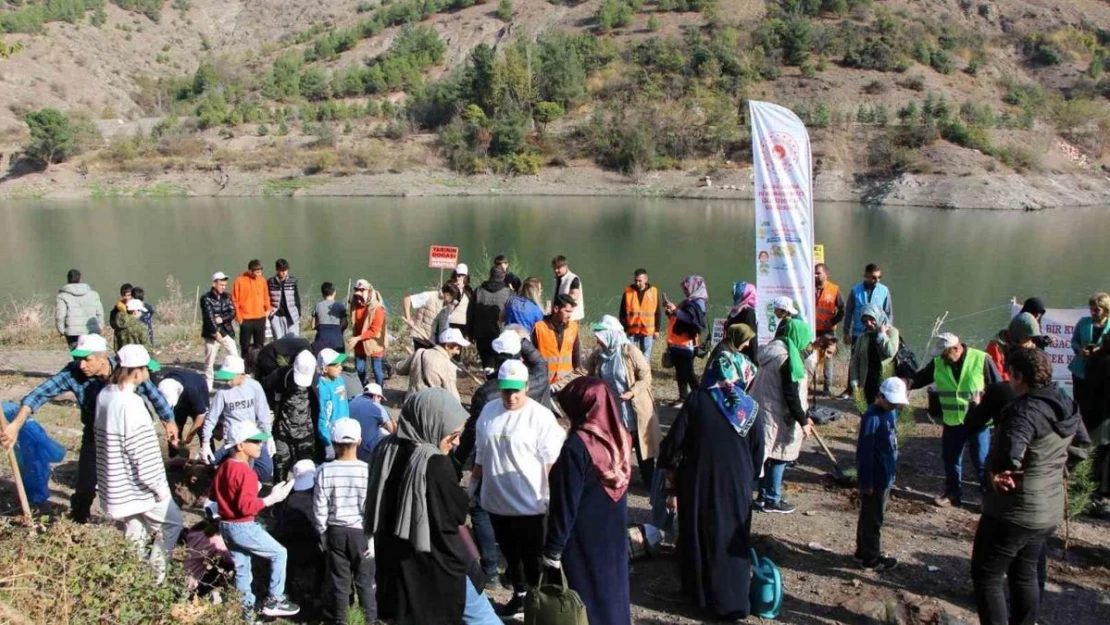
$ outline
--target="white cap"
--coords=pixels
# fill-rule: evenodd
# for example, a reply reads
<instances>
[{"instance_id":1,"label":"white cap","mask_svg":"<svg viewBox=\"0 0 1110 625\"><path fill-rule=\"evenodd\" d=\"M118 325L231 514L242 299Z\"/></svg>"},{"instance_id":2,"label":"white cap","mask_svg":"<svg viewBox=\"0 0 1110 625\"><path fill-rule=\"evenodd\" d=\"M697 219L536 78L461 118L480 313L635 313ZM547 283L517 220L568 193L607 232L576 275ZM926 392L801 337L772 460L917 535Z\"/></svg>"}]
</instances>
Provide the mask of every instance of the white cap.
<instances>
[{"instance_id":1,"label":"white cap","mask_svg":"<svg viewBox=\"0 0 1110 625\"><path fill-rule=\"evenodd\" d=\"M225 281L229 279L227 275L223 271L218 271L212 275L212 282L219 281Z\"/></svg>"},{"instance_id":2,"label":"white cap","mask_svg":"<svg viewBox=\"0 0 1110 625\"><path fill-rule=\"evenodd\" d=\"M380 397L384 397L384 393L381 386L375 382L371 382L366 384L363 393L367 395L375 395Z\"/></svg>"},{"instance_id":3,"label":"white cap","mask_svg":"<svg viewBox=\"0 0 1110 625\"><path fill-rule=\"evenodd\" d=\"M357 279L354 285L354 290L365 289L369 289L370 285L369 281L365 279Z\"/></svg>"},{"instance_id":4,"label":"white cap","mask_svg":"<svg viewBox=\"0 0 1110 625\"><path fill-rule=\"evenodd\" d=\"M619 320L615 317L611 315L603 315L598 324L609 330L624 331L624 329Z\"/></svg>"},{"instance_id":5,"label":"white cap","mask_svg":"<svg viewBox=\"0 0 1110 625\"><path fill-rule=\"evenodd\" d=\"M529 372L524 363L518 360L512 359L503 363L498 372L498 385L501 390L519 390L525 388L529 379Z\"/></svg>"},{"instance_id":6,"label":"white cap","mask_svg":"<svg viewBox=\"0 0 1110 625\"><path fill-rule=\"evenodd\" d=\"M270 439L271 435L260 430L254 421L241 421L233 424L231 428L225 433L224 448L232 448L239 444L249 440L264 441Z\"/></svg>"},{"instance_id":7,"label":"white cap","mask_svg":"<svg viewBox=\"0 0 1110 625\"><path fill-rule=\"evenodd\" d=\"M467 347L471 344L463 336L460 330L456 328L449 328L439 334L438 341L439 345L455 344L461 347Z\"/></svg>"},{"instance_id":8,"label":"white cap","mask_svg":"<svg viewBox=\"0 0 1110 625\"><path fill-rule=\"evenodd\" d=\"M220 516L218 512L218 503L214 500L209 500L203 507L206 517L210 520L214 521L220 519Z\"/></svg>"},{"instance_id":9,"label":"white cap","mask_svg":"<svg viewBox=\"0 0 1110 625\"><path fill-rule=\"evenodd\" d=\"M147 308L142 300L134 299L130 299L126 304L126 312L134 312L136 311L147 312Z\"/></svg>"},{"instance_id":10,"label":"white cap","mask_svg":"<svg viewBox=\"0 0 1110 625\"><path fill-rule=\"evenodd\" d=\"M245 373L245 361L240 356L228 355L225 359L222 367L214 373L214 379L226 381L233 379L240 375Z\"/></svg>"},{"instance_id":11,"label":"white cap","mask_svg":"<svg viewBox=\"0 0 1110 625\"><path fill-rule=\"evenodd\" d=\"M316 464L310 459L302 459L294 464L291 471L293 476L294 481L293 490L298 491L310 490L314 487L314 483L316 471Z\"/></svg>"},{"instance_id":12,"label":"white cap","mask_svg":"<svg viewBox=\"0 0 1110 625\"><path fill-rule=\"evenodd\" d=\"M293 380L295 385L302 388L307 388L311 385L316 369L316 360L308 350L303 350L297 354L294 360L293 367Z\"/></svg>"},{"instance_id":13,"label":"white cap","mask_svg":"<svg viewBox=\"0 0 1110 625\"><path fill-rule=\"evenodd\" d=\"M347 356L345 353L340 353L330 348L326 348L321 350L317 358L317 362L321 368L331 365L341 364L345 360Z\"/></svg>"},{"instance_id":14,"label":"white cap","mask_svg":"<svg viewBox=\"0 0 1110 625\"><path fill-rule=\"evenodd\" d=\"M932 358L938 358L948 349L960 345L960 341L959 337L951 333L942 333L935 338L931 346L930 351Z\"/></svg>"},{"instance_id":15,"label":"white cap","mask_svg":"<svg viewBox=\"0 0 1110 625\"><path fill-rule=\"evenodd\" d=\"M161 381L158 385L159 391L171 408L175 408L183 391L183 386L177 379L167 378Z\"/></svg>"},{"instance_id":16,"label":"white cap","mask_svg":"<svg viewBox=\"0 0 1110 625\"><path fill-rule=\"evenodd\" d=\"M151 361L149 354L143 345L133 344L122 346L117 353L118 362L121 367L132 368L145 367L149 365Z\"/></svg>"},{"instance_id":17,"label":"white cap","mask_svg":"<svg viewBox=\"0 0 1110 625\"><path fill-rule=\"evenodd\" d=\"M331 438L333 443L358 443L361 439L361 427L357 420L348 417L337 420L331 427Z\"/></svg>"},{"instance_id":18,"label":"white cap","mask_svg":"<svg viewBox=\"0 0 1110 625\"><path fill-rule=\"evenodd\" d=\"M98 334L88 334L79 337L75 347L70 353L73 357L83 358L93 353L107 352L108 348L107 343L104 337Z\"/></svg>"},{"instance_id":19,"label":"white cap","mask_svg":"<svg viewBox=\"0 0 1110 625\"><path fill-rule=\"evenodd\" d=\"M879 390L882 396L889 402L896 405L905 405L909 403L906 384L901 378L896 377L892 377L885 380L881 385Z\"/></svg>"},{"instance_id":20,"label":"white cap","mask_svg":"<svg viewBox=\"0 0 1110 625\"><path fill-rule=\"evenodd\" d=\"M463 275L468 275L469 271L468 266L464 263L459 263L454 270L456 274Z\"/></svg>"},{"instance_id":21,"label":"white cap","mask_svg":"<svg viewBox=\"0 0 1110 625\"><path fill-rule=\"evenodd\" d=\"M799 315L792 299L786 296L778 296L773 299L772 304L774 309L783 311L788 313L791 315Z\"/></svg>"},{"instance_id":22,"label":"white cap","mask_svg":"<svg viewBox=\"0 0 1110 625\"><path fill-rule=\"evenodd\" d=\"M522 348L521 337L516 331L510 330L506 330L499 335L492 343L492 348L495 353L504 354L514 356L520 353Z\"/></svg>"}]
</instances>

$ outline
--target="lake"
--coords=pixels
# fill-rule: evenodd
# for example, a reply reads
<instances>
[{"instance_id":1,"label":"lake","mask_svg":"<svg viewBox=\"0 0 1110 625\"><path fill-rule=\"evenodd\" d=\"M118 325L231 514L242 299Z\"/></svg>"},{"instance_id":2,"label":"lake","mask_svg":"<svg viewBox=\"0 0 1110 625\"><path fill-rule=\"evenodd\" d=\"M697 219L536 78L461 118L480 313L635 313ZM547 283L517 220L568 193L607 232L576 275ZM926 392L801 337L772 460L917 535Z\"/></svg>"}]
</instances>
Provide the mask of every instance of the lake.
<instances>
[{"instance_id":1,"label":"lake","mask_svg":"<svg viewBox=\"0 0 1110 625\"><path fill-rule=\"evenodd\" d=\"M514 273L544 277L545 295L550 294L550 257L563 253L584 282L588 318L616 312L622 291L637 266L647 268L654 283L676 301L681 299L680 280L691 272L703 275L709 285L711 316L722 316L731 305L731 282L754 279L754 208L750 201L733 202L621 198L316 198L120 199L85 201L10 201L1 206L0 289L9 297L52 296L64 282L67 269L77 267L109 305L122 281L144 286L153 302L165 294L167 276L174 275L190 298L198 285L204 291L214 270L238 275L252 257L261 259L269 276L277 256L288 259L307 299L315 300L322 281L334 281L342 296L349 279L368 278L396 311L403 294L437 284L440 272L426 268L430 244L459 246L476 288L488 269L488 259L503 251L515 258ZM848 289L869 262L879 263L893 295L895 322L914 351L922 349L935 317L950 311L948 329L981 346L1006 322L1009 297L1041 296L1049 307L1082 307L1091 293L1109 288L1107 238L1110 232L1105 209L1076 209L1039 213L948 211L917 208L870 208L856 205L822 204L815 209L816 239L824 245L833 280Z\"/></svg>"}]
</instances>

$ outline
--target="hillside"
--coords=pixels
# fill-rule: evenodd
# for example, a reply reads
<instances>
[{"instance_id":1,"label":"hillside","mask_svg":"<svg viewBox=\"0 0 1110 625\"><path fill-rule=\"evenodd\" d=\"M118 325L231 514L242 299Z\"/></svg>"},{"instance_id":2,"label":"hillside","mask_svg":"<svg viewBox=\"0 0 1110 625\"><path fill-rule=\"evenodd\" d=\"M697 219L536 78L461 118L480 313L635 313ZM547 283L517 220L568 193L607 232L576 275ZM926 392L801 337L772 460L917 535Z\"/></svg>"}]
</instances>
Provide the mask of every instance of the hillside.
<instances>
[{"instance_id":1,"label":"hillside","mask_svg":"<svg viewBox=\"0 0 1110 625\"><path fill-rule=\"evenodd\" d=\"M392 0L277 0L265 2L194 0L0 0L0 37L16 51L0 62L0 155L0 196L88 195L133 193L136 175L182 194L297 192L371 193L382 185L357 182L360 178L442 171L460 187L490 188L492 178L539 175L566 181L565 169L587 168L605 189L615 179L684 194L704 176L743 194L750 156L743 104L749 99L768 99L794 108L813 131L816 171L826 199L864 199L889 203L1011 207L1110 203L1110 186L1102 171L1110 128L1110 30L1110 4L1102 0L781 0L593 0L565 6L542 0ZM74 140L46 157L34 150L23 115L44 107L58 108L73 122ZM400 192L421 192L419 182L399 182ZM526 190L536 185L518 179L505 184ZM64 163L41 173L45 160Z\"/></svg>"}]
</instances>

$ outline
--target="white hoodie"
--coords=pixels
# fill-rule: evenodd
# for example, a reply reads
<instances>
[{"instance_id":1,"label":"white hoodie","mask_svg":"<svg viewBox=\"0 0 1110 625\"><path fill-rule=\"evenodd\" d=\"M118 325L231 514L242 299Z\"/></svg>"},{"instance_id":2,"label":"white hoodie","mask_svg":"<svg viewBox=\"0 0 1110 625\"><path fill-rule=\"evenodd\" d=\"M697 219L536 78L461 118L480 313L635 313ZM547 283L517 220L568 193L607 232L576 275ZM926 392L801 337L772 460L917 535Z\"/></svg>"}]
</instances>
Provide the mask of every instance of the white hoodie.
<instances>
[{"instance_id":1,"label":"white hoodie","mask_svg":"<svg viewBox=\"0 0 1110 625\"><path fill-rule=\"evenodd\" d=\"M103 511L110 517L117 520L147 512L157 503L171 497L160 447L151 417L142 398L134 392L134 385L109 385L102 390L97 399L95 426L98 490Z\"/></svg>"}]
</instances>

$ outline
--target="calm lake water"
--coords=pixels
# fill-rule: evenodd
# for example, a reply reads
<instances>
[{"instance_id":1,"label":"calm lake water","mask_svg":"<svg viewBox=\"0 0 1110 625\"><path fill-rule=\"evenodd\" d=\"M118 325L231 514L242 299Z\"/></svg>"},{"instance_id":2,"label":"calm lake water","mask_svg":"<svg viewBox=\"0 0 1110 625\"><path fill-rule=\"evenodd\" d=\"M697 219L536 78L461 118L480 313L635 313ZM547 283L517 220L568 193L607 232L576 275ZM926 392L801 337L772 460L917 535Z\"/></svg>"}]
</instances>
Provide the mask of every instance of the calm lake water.
<instances>
[{"instance_id":1,"label":"calm lake water","mask_svg":"<svg viewBox=\"0 0 1110 625\"><path fill-rule=\"evenodd\" d=\"M396 311L403 294L436 284L440 272L426 268L429 244L460 246L462 260L471 266L475 287L488 269L487 259L502 251L515 257L514 273L544 277L546 295L550 288L550 257L563 253L584 281L589 319L616 312L622 290L637 266L648 268L653 282L677 302L682 277L699 272L708 281L712 316L721 316L730 305L731 282L754 279L754 209L750 202L577 198L259 199L177 199L68 202L20 201L0 204L0 293L13 297L54 295L70 267L78 267L108 304L123 281L144 286L154 302L165 294L168 274L179 280L187 294L208 288L209 277L217 269L236 276L251 258L261 258L270 276L275 257L287 258L311 300L324 280L336 283L342 298L348 279L368 278ZM1011 296L1041 296L1050 307L1082 307L1091 293L1110 288L1107 211L1086 209L1036 213L957 212L914 208L874 209L854 205L826 204L817 206L815 220L818 242L824 244L833 280L846 288L857 281L865 263L879 262L893 294L895 321L914 350L921 350L935 317L950 310L948 329L981 344L1008 320L1003 308L976 314L1005 304Z\"/></svg>"}]
</instances>

